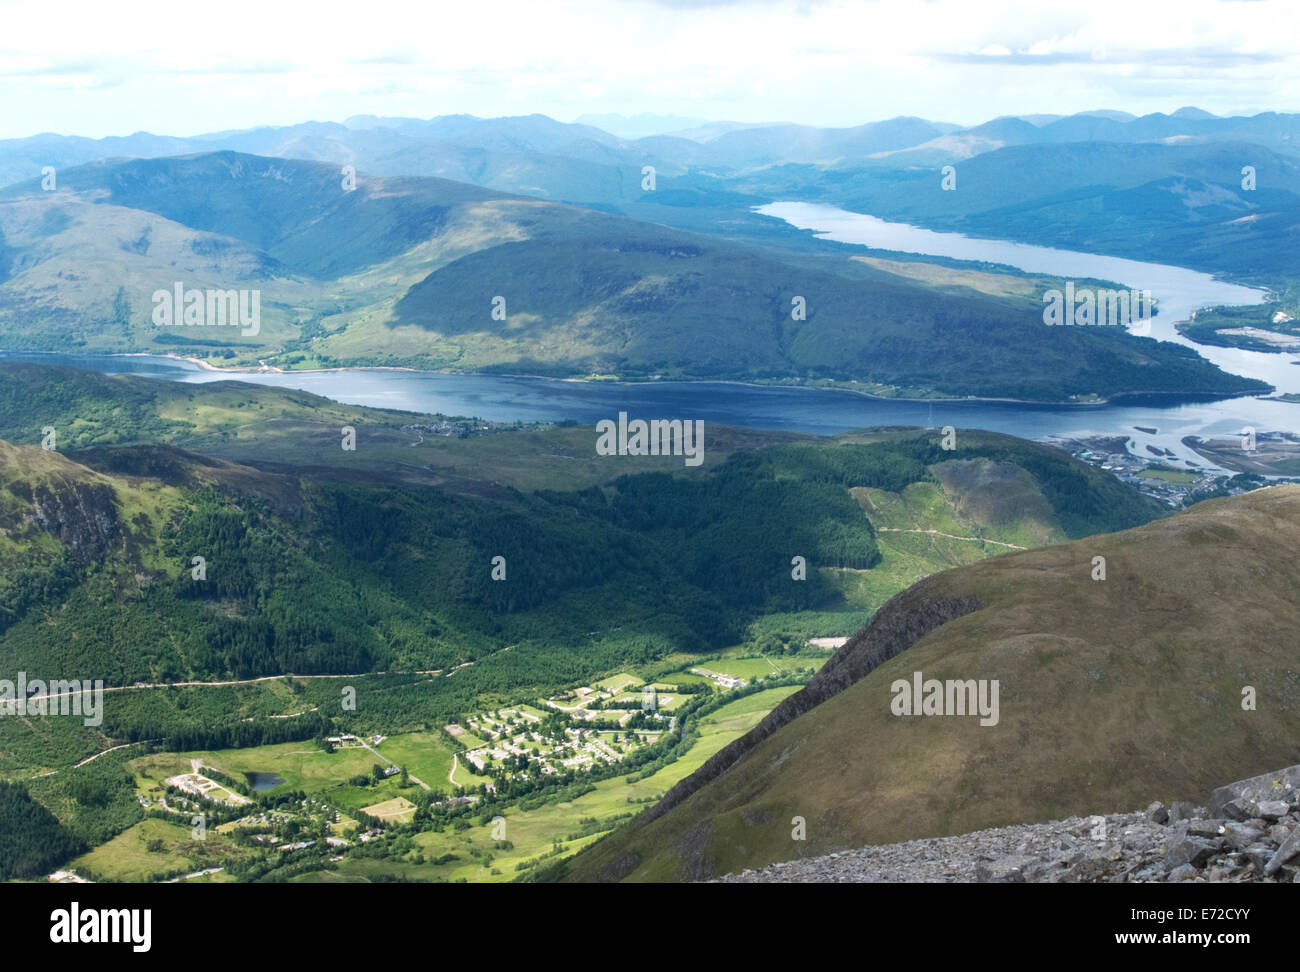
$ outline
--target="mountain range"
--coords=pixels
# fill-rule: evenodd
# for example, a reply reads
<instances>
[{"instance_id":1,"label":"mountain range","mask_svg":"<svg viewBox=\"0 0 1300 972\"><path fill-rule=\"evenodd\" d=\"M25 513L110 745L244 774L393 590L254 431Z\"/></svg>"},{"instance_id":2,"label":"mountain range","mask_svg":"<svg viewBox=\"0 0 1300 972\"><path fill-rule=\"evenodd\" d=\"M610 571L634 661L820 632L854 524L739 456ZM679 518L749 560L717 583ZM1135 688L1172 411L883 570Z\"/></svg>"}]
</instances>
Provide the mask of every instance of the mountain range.
<instances>
[{"instance_id":1,"label":"mountain range","mask_svg":"<svg viewBox=\"0 0 1300 972\"><path fill-rule=\"evenodd\" d=\"M805 253L747 243L429 177L374 177L362 172L349 190L330 164L221 152L182 157L96 162L64 171L52 193L33 180L0 190L0 226L7 265L0 272L0 344L11 350L163 351L207 355L217 362L302 367L397 365L426 369L554 375L834 381L885 394L1000 397L1037 400L1102 399L1130 392L1234 396L1267 386L1221 372L1187 348L1131 336L1119 329L1044 328L1040 295L1057 281L996 273L935 283L871 265L841 251ZM255 327L182 326L180 310L159 327L157 300L180 291L258 293L261 316Z\"/></svg>"}]
</instances>

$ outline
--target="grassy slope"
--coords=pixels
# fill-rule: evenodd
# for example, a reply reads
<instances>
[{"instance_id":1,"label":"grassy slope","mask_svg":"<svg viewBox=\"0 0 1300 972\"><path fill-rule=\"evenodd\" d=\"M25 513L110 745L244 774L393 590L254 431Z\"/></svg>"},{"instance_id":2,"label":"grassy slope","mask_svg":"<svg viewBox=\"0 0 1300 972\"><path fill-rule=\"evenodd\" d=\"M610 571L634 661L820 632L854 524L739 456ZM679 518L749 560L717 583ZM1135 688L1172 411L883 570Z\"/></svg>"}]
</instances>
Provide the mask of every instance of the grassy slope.
<instances>
[{"instance_id":1,"label":"grassy slope","mask_svg":"<svg viewBox=\"0 0 1300 972\"><path fill-rule=\"evenodd\" d=\"M497 705L510 694L611 671L629 651L641 661L675 650L670 640L637 641L637 625L663 615L663 591L681 579L637 583L645 618L636 619L627 583L576 576L577 587L536 607L499 615L503 627L490 633L448 581L465 572L463 549L443 545L434 561L419 552L444 543L419 531L452 528L470 509L492 517L532 509L534 526L574 535L574 517L586 517L572 492L520 493L532 486L569 492L644 469L633 458L609 466L584 453L592 448L592 429L507 430L471 439L439 439L435 446L456 468L473 469L476 479L455 499L446 490L373 485L363 488L333 482L351 475L347 469L295 466L341 422L388 433L410 417L336 406L303 394L223 383L196 387L23 366L0 368L6 423L21 434L46 420L60 428L60 447L95 444L66 455L34 446L0 445L0 555L10 582L23 571L47 578L75 540L93 569L75 558L69 587L0 634L0 655L8 667L47 677L105 677L112 684L186 678L213 617L263 614L279 624L297 609L352 639L378 622L372 614L358 624L330 620L352 598L332 594L342 582L377 613L380 638L395 653L393 668L424 669L477 658L454 679L439 675L390 684L373 676L365 680L365 729L384 732L438 724L449 713L479 707L488 692ZM829 473L856 448L913 449L938 460L924 477L895 491L856 485L851 477L824 493L829 501L841 489L838 515L875 523L882 561L870 570L823 567L815 575L831 598L813 610L755 607L753 634L785 633L781 640L799 645L809 635L840 635L857 628L887 598L919 577L1000 549L989 541L1036 543L1159 514L1133 491L1051 449L1007 437L962 431L963 452L947 454L917 439L916 430L881 429L824 441L779 435L771 448L735 456L753 465L728 488L745 492L766 483L798 483ZM100 843L139 817L130 790L119 792L123 765L140 756L138 747L117 752L72 771L73 763L131 737L162 735L308 711L341 717L337 680L124 692L106 694L105 725L97 729L57 718L0 721L0 768L91 843ZM243 598L175 599L185 559L167 545L198 504L196 489L213 487L205 508L258 512L260 544L277 536L279 572L262 605ZM286 472L270 472L147 443L160 440L207 445L233 429L230 450L253 459L270 451ZM703 487L724 467L725 449L751 449L768 441L762 433L718 430L726 446L701 470L672 469L684 481ZM392 536L377 558L369 539L332 536L331 531L381 512ZM568 449L576 455L550 474L524 465L512 441L558 456ZM1064 489L1093 503L1083 517L1055 505L1048 494ZM322 497L336 496L348 503L344 520L321 520ZM434 786L441 781L443 756L412 768ZM84 779L104 794L109 813L77 796ZM36 502L48 512L62 510L62 528L50 529L33 517ZM259 436L238 435L252 413L271 417ZM607 546L610 524L599 518L588 523ZM999 497L1035 516L1010 518ZM383 475L384 465L368 455L371 471ZM718 534L719 553L736 546ZM494 652L499 645L522 642L515 651ZM599 628L608 645L585 635Z\"/></svg>"},{"instance_id":2,"label":"grassy slope","mask_svg":"<svg viewBox=\"0 0 1300 972\"><path fill-rule=\"evenodd\" d=\"M961 274L945 280L889 273L841 254L797 257L619 216L504 195L441 179L365 178L355 192L343 192L333 165L224 153L179 158L97 163L60 174L60 192L45 193L29 183L0 191L0 227L17 271L0 284L0 342L10 348L45 350L181 350L248 364L263 358L287 366L371 364L581 376L593 373L733 379L820 378L869 382L899 391L1052 400L1130 392L1239 394L1257 386L1210 366L1183 348L1090 329L1044 328L1034 295L967 287ZM232 327L155 327L150 320L155 290L170 290L178 280L193 289L259 289L264 319L261 334L244 335ZM792 320L792 298L807 301L807 320ZM492 300L506 298L506 320L492 319Z\"/></svg>"},{"instance_id":3,"label":"grassy slope","mask_svg":"<svg viewBox=\"0 0 1300 972\"><path fill-rule=\"evenodd\" d=\"M911 606L944 595L974 595L985 607L952 621L756 745L739 763L652 823L626 827L575 860L574 877L660 880L714 874L858 846L1138 806L1155 797L1199 800L1219 782L1292 761L1300 698L1293 674L1300 660L1291 633L1300 628L1300 588L1290 559L1300 543L1300 488L1282 485L1236 498L1209 501L1175 517L1129 531L1006 556L933 577L902 596ZM890 714L891 682L919 670L927 677L999 679L1002 721L988 728L969 718L903 718ZM792 842L790 820L797 814L807 819L808 841ZM1090 580L1092 556L1107 557L1107 580ZM1244 685L1258 690L1258 711L1241 710Z\"/></svg>"}]
</instances>

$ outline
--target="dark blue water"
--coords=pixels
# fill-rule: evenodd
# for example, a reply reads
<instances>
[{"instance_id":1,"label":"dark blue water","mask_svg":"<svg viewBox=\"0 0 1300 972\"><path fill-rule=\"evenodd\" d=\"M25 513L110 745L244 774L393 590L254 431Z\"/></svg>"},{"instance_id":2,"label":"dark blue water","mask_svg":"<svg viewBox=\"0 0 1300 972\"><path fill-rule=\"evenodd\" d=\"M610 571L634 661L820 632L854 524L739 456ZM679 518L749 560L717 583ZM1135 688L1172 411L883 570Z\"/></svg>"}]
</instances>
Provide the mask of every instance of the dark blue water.
<instances>
[{"instance_id":1,"label":"dark blue water","mask_svg":"<svg viewBox=\"0 0 1300 972\"><path fill-rule=\"evenodd\" d=\"M266 791L283 784L285 780L277 774L266 772L248 772L244 774L251 788L255 792Z\"/></svg>"},{"instance_id":2,"label":"dark blue water","mask_svg":"<svg viewBox=\"0 0 1300 972\"><path fill-rule=\"evenodd\" d=\"M1249 397L1209 403L1171 403L1165 399L1091 407L985 402L937 402L933 404L874 399L854 392L702 382L588 383L536 378L441 374L381 369L349 369L321 372L212 372L184 360L144 356L4 354L0 355L61 363L111 374L130 373L191 383L230 379L304 390L348 404L503 421L594 423L626 410L632 418L678 418L764 429L780 429L827 435L877 425L983 428L1039 441L1101 434L1129 436L1133 450L1147 456L1146 445L1169 450L1182 459L1206 463L1179 441L1186 435L1239 435L1246 426L1259 431L1293 431L1300 423L1300 405ZM828 207L801 203L776 203L759 210L825 237L871 247L989 261L1067 277L1105 279L1154 293L1161 313L1146 325L1156 339L1189 344L1172 325L1203 305L1259 302L1265 293L1187 269L1078 252L934 232ZM1229 372L1266 380L1280 391L1300 391L1300 369L1295 356L1190 345ZM1136 426L1155 428L1155 433L1140 432Z\"/></svg>"},{"instance_id":3,"label":"dark blue water","mask_svg":"<svg viewBox=\"0 0 1300 972\"><path fill-rule=\"evenodd\" d=\"M1184 435L1237 435L1246 424L1260 431L1289 430L1300 424L1300 405L1254 398L1205 403L1132 403L1090 407L989 402L909 402L874 399L854 392L704 382L588 383L536 378L443 374L376 369L275 373L215 373L183 360L145 356L0 354L0 358L44 361L112 374L127 373L191 383L230 379L300 389L350 404L507 421L574 421L588 425L626 410L631 417L700 419L712 423L828 435L876 425L982 428L1036 440L1104 434L1129 436L1140 454L1148 444L1172 450L1178 456L1206 464L1179 441ZM1153 435L1137 430L1136 425L1157 429Z\"/></svg>"}]
</instances>

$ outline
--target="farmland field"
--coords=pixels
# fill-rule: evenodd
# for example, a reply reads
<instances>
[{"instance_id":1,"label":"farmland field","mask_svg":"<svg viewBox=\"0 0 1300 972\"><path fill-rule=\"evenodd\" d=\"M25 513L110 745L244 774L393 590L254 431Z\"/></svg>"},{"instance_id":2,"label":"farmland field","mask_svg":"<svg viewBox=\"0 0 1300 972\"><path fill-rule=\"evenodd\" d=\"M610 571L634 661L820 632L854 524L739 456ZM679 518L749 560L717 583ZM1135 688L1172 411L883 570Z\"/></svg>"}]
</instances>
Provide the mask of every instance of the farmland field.
<instances>
[{"instance_id":1,"label":"farmland field","mask_svg":"<svg viewBox=\"0 0 1300 972\"><path fill-rule=\"evenodd\" d=\"M102 845L74 860L71 865L84 874L95 874L114 880L134 882L149 881L152 875L176 871L190 873L216 866L227 856L250 856L255 852L241 848L228 838L214 830L208 830L205 839L195 840L187 816L183 824L153 818L141 821Z\"/></svg>"},{"instance_id":2,"label":"farmland field","mask_svg":"<svg viewBox=\"0 0 1300 972\"><path fill-rule=\"evenodd\" d=\"M413 837L411 851L398 861L348 857L338 865L338 871L303 875L295 881L365 880L377 874L401 874L410 879L429 880L508 881L520 876L519 865L549 853L559 845L565 857L598 838L599 831L575 837L591 820L601 827L639 812L732 740L747 731L784 698L798 690L798 686L786 686L758 692L725 705L701 719L700 738L686 755L648 778L631 783L621 776L597 782L593 791L577 798L525 811L511 808L499 812L506 818L506 839L513 847L497 848L490 821L479 822L465 831L424 832ZM455 859L437 865L432 861L453 854Z\"/></svg>"},{"instance_id":3,"label":"farmland field","mask_svg":"<svg viewBox=\"0 0 1300 972\"><path fill-rule=\"evenodd\" d=\"M392 799L361 808L361 812L385 821L401 823L409 822L415 810L415 805L403 797L397 797Z\"/></svg>"},{"instance_id":4,"label":"farmland field","mask_svg":"<svg viewBox=\"0 0 1300 972\"><path fill-rule=\"evenodd\" d=\"M416 732L392 736L384 740L377 748L379 752L431 787L445 789L449 786L448 777L452 767L452 753L448 745L439 734L432 732Z\"/></svg>"}]
</instances>

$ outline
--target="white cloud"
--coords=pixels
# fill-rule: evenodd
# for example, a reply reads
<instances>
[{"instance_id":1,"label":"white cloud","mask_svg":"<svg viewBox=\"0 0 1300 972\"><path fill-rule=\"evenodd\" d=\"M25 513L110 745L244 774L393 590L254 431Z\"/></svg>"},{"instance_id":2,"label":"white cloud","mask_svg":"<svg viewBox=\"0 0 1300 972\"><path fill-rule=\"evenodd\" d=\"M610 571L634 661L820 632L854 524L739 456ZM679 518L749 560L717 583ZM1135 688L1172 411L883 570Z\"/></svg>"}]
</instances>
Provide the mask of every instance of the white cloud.
<instances>
[{"instance_id":1,"label":"white cloud","mask_svg":"<svg viewBox=\"0 0 1300 972\"><path fill-rule=\"evenodd\" d=\"M671 0L478 0L470 5L388 0L304 5L230 0L217 7L148 0L112 6L78 0L52 6L45 0L0 1L0 138L51 130L97 136L145 129L170 134L343 118L353 114L543 113L567 120L583 112L675 113L750 121L781 119L842 126L904 113L972 124L1005 113L1055 112L1110 106L1140 113L1193 103L1219 113L1259 106L1294 111L1300 104L1295 18L1288 0L1241 3L1187 0L1176 5L1145 5L1126 0L1068 0L1040 10L1017 0L970 2L742 0L700 3Z\"/></svg>"}]
</instances>

